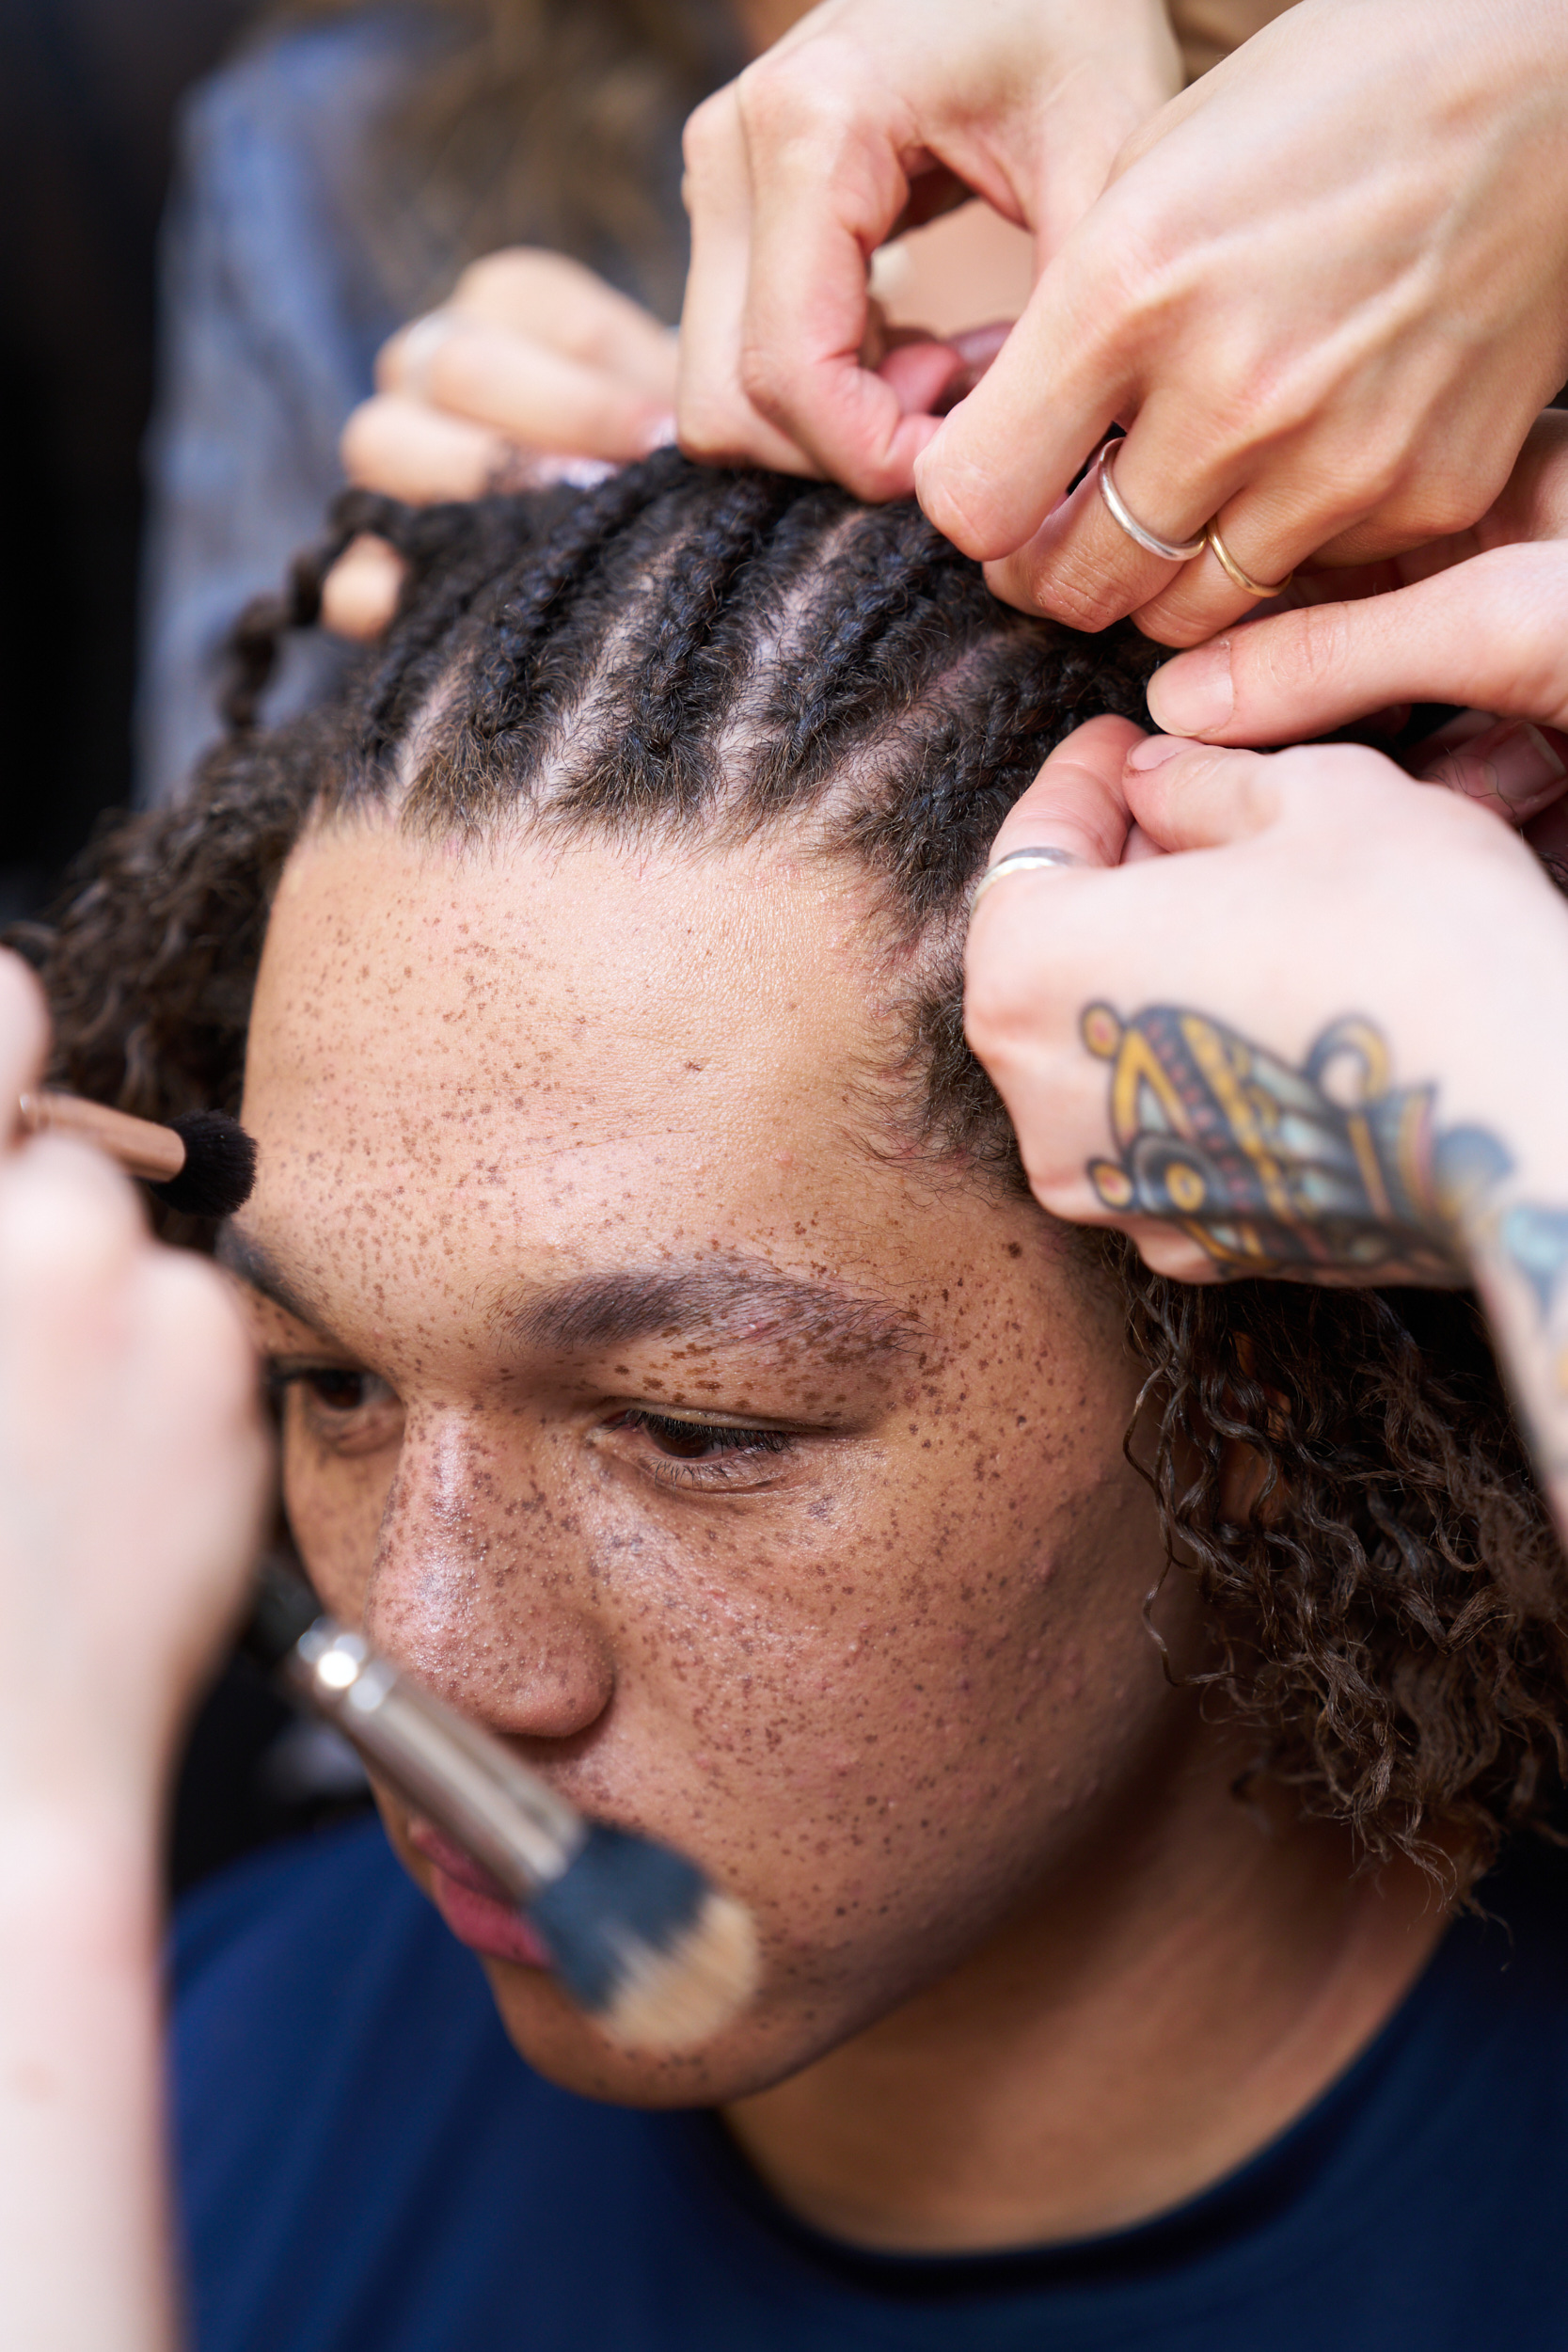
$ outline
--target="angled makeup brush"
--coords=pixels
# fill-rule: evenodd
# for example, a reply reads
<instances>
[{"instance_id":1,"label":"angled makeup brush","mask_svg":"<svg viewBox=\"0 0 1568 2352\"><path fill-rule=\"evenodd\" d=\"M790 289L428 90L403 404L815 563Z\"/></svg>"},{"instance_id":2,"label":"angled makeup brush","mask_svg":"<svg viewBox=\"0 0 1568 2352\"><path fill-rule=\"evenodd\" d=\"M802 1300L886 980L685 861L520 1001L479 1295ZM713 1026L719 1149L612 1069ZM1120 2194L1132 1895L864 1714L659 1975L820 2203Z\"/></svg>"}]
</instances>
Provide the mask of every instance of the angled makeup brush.
<instances>
[{"instance_id":1,"label":"angled makeup brush","mask_svg":"<svg viewBox=\"0 0 1568 2352\"><path fill-rule=\"evenodd\" d=\"M480 1862L528 1917L548 1950L564 1990L610 2036L629 2046L664 2051L688 2047L712 2037L745 2004L756 1982L758 1947L750 1913L716 1889L685 1856L634 1834L585 1819L493 1734L456 1712L323 1612L312 1591L288 1568L267 1561L245 1639L245 1649L348 1738L370 1767Z\"/></svg>"},{"instance_id":2,"label":"angled makeup brush","mask_svg":"<svg viewBox=\"0 0 1568 2352\"><path fill-rule=\"evenodd\" d=\"M218 1112L187 1113L166 1127L62 1092L40 1089L19 1098L20 1123L26 1132L66 1134L98 1146L175 1211L217 1219L233 1214L248 1198L254 1184L256 1151L254 1141L235 1120Z\"/></svg>"}]
</instances>

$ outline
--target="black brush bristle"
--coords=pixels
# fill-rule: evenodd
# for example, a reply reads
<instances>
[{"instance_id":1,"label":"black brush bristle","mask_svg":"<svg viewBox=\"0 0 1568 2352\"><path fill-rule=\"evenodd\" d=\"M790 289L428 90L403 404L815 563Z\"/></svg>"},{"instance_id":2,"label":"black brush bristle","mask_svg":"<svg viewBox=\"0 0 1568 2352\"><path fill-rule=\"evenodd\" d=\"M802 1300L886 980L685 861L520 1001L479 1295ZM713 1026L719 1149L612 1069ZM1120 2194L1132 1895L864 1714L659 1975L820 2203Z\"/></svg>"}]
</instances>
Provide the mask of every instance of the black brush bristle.
<instances>
[{"instance_id":1,"label":"black brush bristle","mask_svg":"<svg viewBox=\"0 0 1568 2352\"><path fill-rule=\"evenodd\" d=\"M528 1915L547 1946L562 1982L578 2005L594 2014L611 2009L622 1989L626 1964L641 1952L665 1950L693 1929L708 1886L702 1873L681 1854L632 1834L595 1821L585 1844L564 1873L528 1904Z\"/></svg>"},{"instance_id":2,"label":"black brush bristle","mask_svg":"<svg viewBox=\"0 0 1568 2352\"><path fill-rule=\"evenodd\" d=\"M186 1161L179 1175L166 1182L150 1184L149 1188L171 1208L187 1215L216 1219L233 1215L247 1200L254 1186L257 1152L254 1140L233 1119L217 1112L194 1112L168 1122L185 1145Z\"/></svg>"},{"instance_id":3,"label":"black brush bristle","mask_svg":"<svg viewBox=\"0 0 1568 2352\"><path fill-rule=\"evenodd\" d=\"M251 1612L241 1637L241 1646L248 1657L269 1671L277 1667L305 1631L324 1614L321 1602L306 1581L290 1565L272 1554L261 1559L256 1570Z\"/></svg>"}]
</instances>

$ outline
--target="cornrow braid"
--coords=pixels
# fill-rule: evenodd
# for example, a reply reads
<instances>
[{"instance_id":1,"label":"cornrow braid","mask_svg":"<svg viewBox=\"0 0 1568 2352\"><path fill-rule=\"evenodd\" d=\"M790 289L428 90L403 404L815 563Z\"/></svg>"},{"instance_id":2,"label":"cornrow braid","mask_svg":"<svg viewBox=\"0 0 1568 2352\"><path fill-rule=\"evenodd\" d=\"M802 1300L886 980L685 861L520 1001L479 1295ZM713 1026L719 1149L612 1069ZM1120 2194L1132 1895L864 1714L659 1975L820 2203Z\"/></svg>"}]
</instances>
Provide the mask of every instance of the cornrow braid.
<instances>
[{"instance_id":1,"label":"cornrow braid","mask_svg":"<svg viewBox=\"0 0 1568 2352\"><path fill-rule=\"evenodd\" d=\"M889 1148L1003 1186L1024 1183L1008 1120L963 1038L961 949L967 897L1004 815L1056 742L1100 711L1139 718L1157 650L1127 628L1089 639L1004 608L910 502L868 510L829 485L696 469L666 451L594 490L417 511L354 493L335 509L331 536L295 568L284 596L245 614L230 739L208 759L191 800L109 832L40 954L54 998L61 1080L148 1116L238 1103L248 1007L273 887L312 814L377 807L437 837L515 821L623 839L668 827L689 846L775 830L873 875L888 941L890 1068L898 1084ZM1150 1274L1120 1237L1085 1233L1074 1244L1086 1278L1119 1289L1148 1401L1130 1442L1155 1492L1172 1555L1198 1583L1214 1632L1212 1677L1257 1737L1259 1759L1319 1808L1354 1822L1369 1849L1429 1855L1427 1823L1456 1824L1475 1874L1512 1828L1546 1820L1561 1781L1568 1690L1568 1579L1472 1303L1460 1295L1346 1293L1255 1282L1189 1291ZM329 709L272 732L255 729L255 703L283 628L309 624L331 555L359 530L375 530L406 560L399 616ZM1261 1494L1238 1518L1225 1472L1239 1445L1259 1459Z\"/></svg>"}]
</instances>

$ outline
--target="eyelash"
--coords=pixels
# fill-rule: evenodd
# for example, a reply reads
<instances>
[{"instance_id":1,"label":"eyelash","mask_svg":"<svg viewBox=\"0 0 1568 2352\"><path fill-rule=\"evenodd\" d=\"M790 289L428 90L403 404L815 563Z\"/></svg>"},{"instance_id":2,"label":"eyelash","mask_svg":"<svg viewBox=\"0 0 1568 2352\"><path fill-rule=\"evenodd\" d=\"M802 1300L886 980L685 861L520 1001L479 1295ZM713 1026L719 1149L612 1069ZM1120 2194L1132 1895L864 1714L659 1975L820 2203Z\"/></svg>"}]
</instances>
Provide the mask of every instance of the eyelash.
<instances>
[{"instance_id":1,"label":"eyelash","mask_svg":"<svg viewBox=\"0 0 1568 2352\"><path fill-rule=\"evenodd\" d=\"M638 1408L626 1408L608 1425L613 1430L641 1430L657 1444L693 1444L705 1450L668 1454L654 1469L654 1475L668 1484L687 1486L721 1484L757 1467L766 1457L785 1455L798 1442L788 1431L694 1421Z\"/></svg>"},{"instance_id":2,"label":"eyelash","mask_svg":"<svg viewBox=\"0 0 1568 2352\"><path fill-rule=\"evenodd\" d=\"M756 1470L768 1457L780 1457L793 1451L797 1441L790 1432L705 1422L632 1407L622 1410L608 1425L611 1430L641 1432L657 1446L671 1449L651 1466L653 1476L667 1484L713 1489ZM272 1393L280 1405L289 1389L301 1389L311 1407L337 1425L340 1440L351 1436L350 1423L378 1399L372 1392L387 1390L378 1376L344 1366L304 1365L274 1368L268 1378ZM341 1394L345 1388L355 1392L351 1403Z\"/></svg>"}]
</instances>

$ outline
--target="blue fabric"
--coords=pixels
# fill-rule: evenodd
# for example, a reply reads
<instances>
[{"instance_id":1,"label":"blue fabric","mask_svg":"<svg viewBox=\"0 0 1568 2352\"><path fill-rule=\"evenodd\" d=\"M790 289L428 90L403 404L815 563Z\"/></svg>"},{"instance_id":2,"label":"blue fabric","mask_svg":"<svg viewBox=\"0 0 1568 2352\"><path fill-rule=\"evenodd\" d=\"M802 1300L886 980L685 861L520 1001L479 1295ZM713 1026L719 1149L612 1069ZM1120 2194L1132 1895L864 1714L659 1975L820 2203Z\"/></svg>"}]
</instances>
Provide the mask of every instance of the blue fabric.
<instances>
[{"instance_id":1,"label":"blue fabric","mask_svg":"<svg viewBox=\"0 0 1568 2352\"><path fill-rule=\"evenodd\" d=\"M146 803L173 797L197 755L214 736L219 648L250 596L278 590L290 557L321 536L326 503L342 483L337 439L351 409L371 391L374 353L401 322L397 301L366 256L357 196L375 123L403 88L429 33L415 12L392 7L312 26L258 47L196 88L181 109L174 187L160 247L158 392L147 453L149 510L138 712L138 798ZM320 644L291 648L287 675L270 708L279 717L319 696L334 667L334 651Z\"/></svg>"},{"instance_id":2,"label":"blue fabric","mask_svg":"<svg viewBox=\"0 0 1568 2352\"><path fill-rule=\"evenodd\" d=\"M403 1874L375 1822L263 1854L198 1892L177 1930L174 2025L175 2106L195 2352L1487 2352L1568 2345L1568 1874L1558 1857L1521 1855L1487 1889L1498 1923L1460 1920L1407 2002L1353 2069L1280 2141L1201 2199L1143 2228L1075 2246L983 2258L913 2260L861 2255L815 2236L774 2205L708 2115L645 2115L583 2101L533 2076L504 2039L479 1967Z\"/></svg>"}]
</instances>

